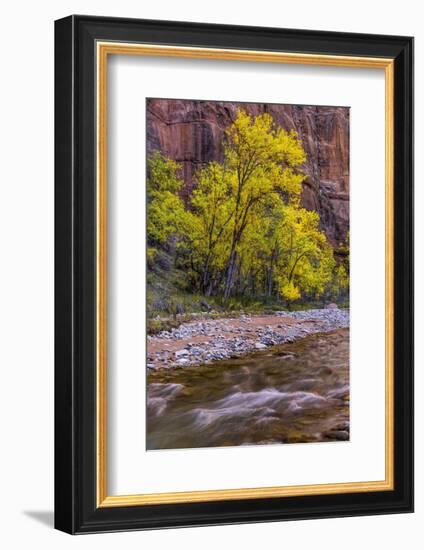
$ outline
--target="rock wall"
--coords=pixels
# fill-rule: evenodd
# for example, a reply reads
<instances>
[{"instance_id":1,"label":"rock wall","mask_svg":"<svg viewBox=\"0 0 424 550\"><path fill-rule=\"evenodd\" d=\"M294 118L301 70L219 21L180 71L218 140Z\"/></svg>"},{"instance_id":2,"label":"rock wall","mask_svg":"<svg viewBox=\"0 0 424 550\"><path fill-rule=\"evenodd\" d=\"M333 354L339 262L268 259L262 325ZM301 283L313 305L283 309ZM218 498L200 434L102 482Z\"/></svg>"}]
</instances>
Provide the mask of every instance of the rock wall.
<instances>
[{"instance_id":1,"label":"rock wall","mask_svg":"<svg viewBox=\"0 0 424 550\"><path fill-rule=\"evenodd\" d=\"M349 107L332 107L287 105L256 103L243 103L185 100L148 99L146 107L147 115L147 155L158 149L166 156L173 159L182 165L185 184L184 195L188 196L195 182L195 172L198 167L212 160L223 160L222 140L225 129L235 118L237 107L241 106L253 116L267 111L274 118L275 122L287 130L294 128L301 139L307 155L307 161L303 167L306 177L303 190L302 201L305 207L319 212L323 228L333 245L343 241L349 228Z\"/></svg>"}]
</instances>

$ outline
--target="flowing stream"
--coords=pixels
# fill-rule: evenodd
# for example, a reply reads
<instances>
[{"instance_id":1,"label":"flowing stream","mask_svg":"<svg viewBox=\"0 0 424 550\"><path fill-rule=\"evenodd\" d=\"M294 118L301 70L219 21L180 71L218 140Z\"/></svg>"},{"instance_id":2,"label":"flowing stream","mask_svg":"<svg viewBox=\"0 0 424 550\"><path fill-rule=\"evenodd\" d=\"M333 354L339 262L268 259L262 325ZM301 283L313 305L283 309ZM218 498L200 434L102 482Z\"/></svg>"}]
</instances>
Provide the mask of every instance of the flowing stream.
<instances>
[{"instance_id":1,"label":"flowing stream","mask_svg":"<svg viewBox=\"0 0 424 550\"><path fill-rule=\"evenodd\" d=\"M312 335L292 343L273 347L247 356L200 366L163 369L148 374L147 397L147 450L241 445L344 440L349 440L349 329L340 329L329 333Z\"/></svg>"}]
</instances>

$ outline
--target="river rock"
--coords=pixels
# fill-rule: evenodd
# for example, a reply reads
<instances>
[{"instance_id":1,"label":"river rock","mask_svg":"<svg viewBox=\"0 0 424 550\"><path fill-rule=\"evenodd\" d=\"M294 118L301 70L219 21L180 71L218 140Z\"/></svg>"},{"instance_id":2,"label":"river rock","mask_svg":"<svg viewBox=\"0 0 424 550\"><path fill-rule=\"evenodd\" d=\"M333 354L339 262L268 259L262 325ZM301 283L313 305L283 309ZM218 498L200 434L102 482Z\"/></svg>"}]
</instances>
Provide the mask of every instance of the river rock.
<instances>
[{"instance_id":1,"label":"river rock","mask_svg":"<svg viewBox=\"0 0 424 550\"><path fill-rule=\"evenodd\" d=\"M350 437L348 431L338 430L333 430L335 431L330 431L325 433L324 436L329 439L341 441L348 441Z\"/></svg>"},{"instance_id":2,"label":"river rock","mask_svg":"<svg viewBox=\"0 0 424 550\"><path fill-rule=\"evenodd\" d=\"M293 353L285 351L283 351L276 354L277 356L286 359L291 359L295 358L296 355Z\"/></svg>"},{"instance_id":3,"label":"river rock","mask_svg":"<svg viewBox=\"0 0 424 550\"><path fill-rule=\"evenodd\" d=\"M203 297L200 301L200 306L203 311L207 311L210 312L212 308L211 307Z\"/></svg>"},{"instance_id":4,"label":"river rock","mask_svg":"<svg viewBox=\"0 0 424 550\"><path fill-rule=\"evenodd\" d=\"M267 346L264 344L260 342L256 342L254 347L256 348L254 349L260 350L265 349Z\"/></svg>"},{"instance_id":5,"label":"river rock","mask_svg":"<svg viewBox=\"0 0 424 550\"><path fill-rule=\"evenodd\" d=\"M345 422L338 424L335 428L335 430L348 431L350 430L350 425L349 421L345 421Z\"/></svg>"},{"instance_id":6,"label":"river rock","mask_svg":"<svg viewBox=\"0 0 424 550\"><path fill-rule=\"evenodd\" d=\"M189 351L185 349L183 349L175 352L175 357L178 359L189 355Z\"/></svg>"},{"instance_id":7,"label":"river rock","mask_svg":"<svg viewBox=\"0 0 424 550\"><path fill-rule=\"evenodd\" d=\"M154 353L148 353L148 363L154 364L154 368L201 364L215 360L221 360L240 356L249 353L263 350L271 346L293 342L312 334L329 332L335 329L349 327L349 310L338 309L319 309L291 312L283 312L285 316L295 320L292 324L281 322L277 325L249 323L254 320L254 316L249 317L242 314L233 318L213 319L183 323L177 328L168 331L164 331L154 336L149 336L148 343L162 341L162 349ZM349 397L349 387L340 387L331 392L330 398L339 399L346 402ZM181 349L174 351L166 349L170 341L180 342ZM317 375L332 375L332 370L325 367L317 369ZM199 336L207 336L206 341L194 343L193 338ZM237 326L239 320L244 320L243 327ZM284 359L290 359L290 355L286 353Z\"/></svg>"}]
</instances>

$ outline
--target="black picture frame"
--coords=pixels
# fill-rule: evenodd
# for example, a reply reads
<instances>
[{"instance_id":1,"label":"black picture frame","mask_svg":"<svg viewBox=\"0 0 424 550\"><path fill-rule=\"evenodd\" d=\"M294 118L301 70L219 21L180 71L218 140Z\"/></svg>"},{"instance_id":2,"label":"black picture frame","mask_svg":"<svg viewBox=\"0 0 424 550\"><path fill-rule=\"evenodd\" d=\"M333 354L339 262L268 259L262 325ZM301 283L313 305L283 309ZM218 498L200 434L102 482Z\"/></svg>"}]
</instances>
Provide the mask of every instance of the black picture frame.
<instances>
[{"instance_id":1,"label":"black picture frame","mask_svg":"<svg viewBox=\"0 0 424 550\"><path fill-rule=\"evenodd\" d=\"M55 22L55 528L72 534L144 529L396 513L413 511L413 39L408 37L235 26L83 16L74 15ZM97 507L96 454L96 161L95 43L100 40L234 49L387 58L394 59L394 341L394 490L386 491L139 506Z\"/></svg>"}]
</instances>

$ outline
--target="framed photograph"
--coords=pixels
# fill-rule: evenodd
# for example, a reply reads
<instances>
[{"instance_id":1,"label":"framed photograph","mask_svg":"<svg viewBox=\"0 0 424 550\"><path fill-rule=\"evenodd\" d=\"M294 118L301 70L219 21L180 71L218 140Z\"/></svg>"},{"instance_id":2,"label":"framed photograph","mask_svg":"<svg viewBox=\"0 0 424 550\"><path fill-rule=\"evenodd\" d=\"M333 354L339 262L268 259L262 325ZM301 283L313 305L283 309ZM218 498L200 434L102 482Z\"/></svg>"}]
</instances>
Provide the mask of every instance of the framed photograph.
<instances>
[{"instance_id":1,"label":"framed photograph","mask_svg":"<svg viewBox=\"0 0 424 550\"><path fill-rule=\"evenodd\" d=\"M77 16L70 16L55 23L55 526L71 534L126 530L406 512L413 510L413 38L404 37Z\"/></svg>"}]
</instances>

